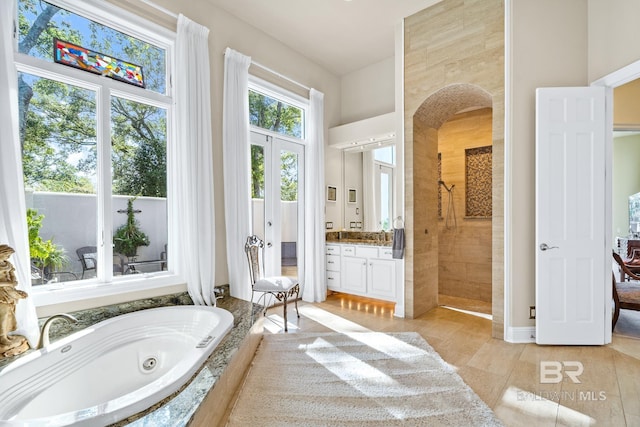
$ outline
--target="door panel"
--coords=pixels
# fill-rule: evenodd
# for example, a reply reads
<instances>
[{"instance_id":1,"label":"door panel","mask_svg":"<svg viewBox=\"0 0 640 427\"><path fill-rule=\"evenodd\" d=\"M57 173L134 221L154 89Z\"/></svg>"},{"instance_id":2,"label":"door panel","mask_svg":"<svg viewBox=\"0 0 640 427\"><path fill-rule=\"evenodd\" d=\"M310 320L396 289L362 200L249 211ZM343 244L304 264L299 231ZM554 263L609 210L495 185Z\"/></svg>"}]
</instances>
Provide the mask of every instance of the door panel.
<instances>
[{"instance_id":1,"label":"door panel","mask_svg":"<svg viewBox=\"0 0 640 427\"><path fill-rule=\"evenodd\" d=\"M607 279L607 262L611 256L606 254L605 190L606 176L605 160L606 156L604 88L596 87L583 88L546 88L537 90L536 169L536 342L540 344L605 344L605 311L609 304L605 294Z\"/></svg>"},{"instance_id":2,"label":"door panel","mask_svg":"<svg viewBox=\"0 0 640 427\"><path fill-rule=\"evenodd\" d=\"M265 241L264 259L265 258L265 275L284 275L299 277L303 234L303 203L304 149L302 145L261 132L251 131L252 211L253 232Z\"/></svg>"}]
</instances>

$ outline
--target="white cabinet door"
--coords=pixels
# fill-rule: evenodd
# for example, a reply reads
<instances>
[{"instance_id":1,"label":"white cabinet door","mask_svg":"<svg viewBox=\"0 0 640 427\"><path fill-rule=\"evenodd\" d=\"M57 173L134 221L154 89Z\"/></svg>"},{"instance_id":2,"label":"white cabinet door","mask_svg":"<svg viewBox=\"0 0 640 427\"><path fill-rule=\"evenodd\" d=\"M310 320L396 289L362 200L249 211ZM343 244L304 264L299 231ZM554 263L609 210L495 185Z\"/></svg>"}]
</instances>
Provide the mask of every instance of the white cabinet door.
<instances>
[{"instance_id":1,"label":"white cabinet door","mask_svg":"<svg viewBox=\"0 0 640 427\"><path fill-rule=\"evenodd\" d=\"M384 299L391 299L395 300L395 290L396 262L393 260L370 259L369 262L368 274L369 280L369 285L368 294L372 297Z\"/></svg>"},{"instance_id":2,"label":"white cabinet door","mask_svg":"<svg viewBox=\"0 0 640 427\"><path fill-rule=\"evenodd\" d=\"M366 276L367 262L365 258L344 256L342 259L342 263L341 267L343 272L341 285L343 290L348 292L349 291L355 292L361 295L366 294L367 290Z\"/></svg>"},{"instance_id":3,"label":"white cabinet door","mask_svg":"<svg viewBox=\"0 0 640 427\"><path fill-rule=\"evenodd\" d=\"M340 291L341 289L341 273L338 271L333 271L327 270L326 272L327 286L328 289L334 291Z\"/></svg>"}]
</instances>

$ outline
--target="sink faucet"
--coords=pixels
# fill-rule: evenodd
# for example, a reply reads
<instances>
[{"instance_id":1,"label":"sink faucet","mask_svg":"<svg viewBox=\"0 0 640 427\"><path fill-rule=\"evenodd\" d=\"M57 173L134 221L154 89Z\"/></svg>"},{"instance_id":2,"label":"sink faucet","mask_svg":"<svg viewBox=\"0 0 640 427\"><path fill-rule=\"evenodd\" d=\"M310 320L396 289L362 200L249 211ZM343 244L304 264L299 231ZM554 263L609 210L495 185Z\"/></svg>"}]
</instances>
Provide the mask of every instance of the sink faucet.
<instances>
[{"instance_id":1,"label":"sink faucet","mask_svg":"<svg viewBox=\"0 0 640 427\"><path fill-rule=\"evenodd\" d=\"M50 344L49 335L49 330L51 323L57 319L64 319L72 323L77 323L78 321L76 318L68 314L60 313L61 314L56 314L48 318L45 322L42 328L38 344L36 349L42 349Z\"/></svg>"}]
</instances>

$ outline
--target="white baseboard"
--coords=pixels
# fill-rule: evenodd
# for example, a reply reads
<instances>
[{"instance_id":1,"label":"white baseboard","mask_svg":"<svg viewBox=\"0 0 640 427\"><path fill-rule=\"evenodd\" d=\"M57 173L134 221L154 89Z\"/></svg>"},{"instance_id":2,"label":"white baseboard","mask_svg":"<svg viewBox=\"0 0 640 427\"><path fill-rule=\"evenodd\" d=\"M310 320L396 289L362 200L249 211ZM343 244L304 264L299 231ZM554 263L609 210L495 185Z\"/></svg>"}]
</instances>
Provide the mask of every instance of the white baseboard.
<instances>
[{"instance_id":1,"label":"white baseboard","mask_svg":"<svg viewBox=\"0 0 640 427\"><path fill-rule=\"evenodd\" d=\"M535 334L536 332L535 327L511 327L507 329L505 341L512 343L535 343Z\"/></svg>"}]
</instances>

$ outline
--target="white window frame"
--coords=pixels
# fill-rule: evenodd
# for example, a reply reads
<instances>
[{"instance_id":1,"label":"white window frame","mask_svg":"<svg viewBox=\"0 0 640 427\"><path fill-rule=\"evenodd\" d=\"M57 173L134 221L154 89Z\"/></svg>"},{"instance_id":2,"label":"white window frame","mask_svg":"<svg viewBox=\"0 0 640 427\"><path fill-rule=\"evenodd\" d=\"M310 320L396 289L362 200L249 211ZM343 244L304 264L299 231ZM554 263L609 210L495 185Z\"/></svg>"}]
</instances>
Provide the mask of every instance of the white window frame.
<instances>
[{"instance_id":1,"label":"white window frame","mask_svg":"<svg viewBox=\"0 0 640 427\"><path fill-rule=\"evenodd\" d=\"M110 159L110 142L111 98L118 97L164 109L167 114L167 156L170 151L169 146L176 143L176 131L174 107L175 94L171 84L175 66L174 55L176 33L103 1L91 0L80 2L69 0L46 0L47 2L161 48L165 50L166 77L165 94L159 93L34 57L18 52L17 33L15 38L14 61L17 71L88 89L96 93L97 147L103 147L98 159ZM33 287L31 293L36 307L69 303L103 297L150 290L155 290L158 295L186 289L184 278L174 272L179 268L170 265L171 271L149 274L125 275L114 278L111 267L113 248L103 236L112 236L113 232L111 208L112 190L111 168L98 165L97 216L98 229L96 239L101 267L96 278L75 282L71 285L56 284ZM180 237L170 215L171 209L167 209L168 242L170 248ZM173 163L167 157L167 181L175 179L176 173L169 166ZM168 185L167 204L171 203L170 185Z\"/></svg>"}]
</instances>

